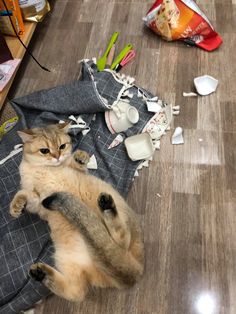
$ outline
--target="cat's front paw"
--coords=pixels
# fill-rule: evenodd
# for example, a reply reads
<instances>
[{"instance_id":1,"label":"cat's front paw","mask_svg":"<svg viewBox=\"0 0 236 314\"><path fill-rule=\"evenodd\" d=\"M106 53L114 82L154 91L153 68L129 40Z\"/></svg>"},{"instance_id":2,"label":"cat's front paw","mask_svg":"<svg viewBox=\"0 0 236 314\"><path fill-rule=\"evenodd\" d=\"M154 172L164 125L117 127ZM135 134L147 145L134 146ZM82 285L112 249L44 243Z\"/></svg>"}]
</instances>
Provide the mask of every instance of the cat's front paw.
<instances>
[{"instance_id":1,"label":"cat's front paw","mask_svg":"<svg viewBox=\"0 0 236 314\"><path fill-rule=\"evenodd\" d=\"M88 163L90 159L90 158L87 152L81 150L77 150L77 152L76 150L74 154L73 157L74 155L74 160L79 164L82 166L86 166Z\"/></svg>"},{"instance_id":2,"label":"cat's front paw","mask_svg":"<svg viewBox=\"0 0 236 314\"><path fill-rule=\"evenodd\" d=\"M10 205L10 213L12 217L18 218L22 212L23 208L25 207L27 202L27 199L26 195L19 193L17 193L13 199Z\"/></svg>"}]
</instances>

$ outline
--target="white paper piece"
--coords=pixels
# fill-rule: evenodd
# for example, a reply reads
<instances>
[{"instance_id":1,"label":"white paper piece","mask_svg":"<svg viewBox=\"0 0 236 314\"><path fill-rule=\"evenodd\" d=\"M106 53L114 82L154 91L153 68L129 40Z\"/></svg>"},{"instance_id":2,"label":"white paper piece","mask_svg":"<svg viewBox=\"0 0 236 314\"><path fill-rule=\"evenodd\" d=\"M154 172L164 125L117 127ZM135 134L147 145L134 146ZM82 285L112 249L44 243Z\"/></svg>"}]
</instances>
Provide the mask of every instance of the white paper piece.
<instances>
[{"instance_id":1,"label":"white paper piece","mask_svg":"<svg viewBox=\"0 0 236 314\"><path fill-rule=\"evenodd\" d=\"M143 162L142 164L141 162L137 168L137 170L141 170L143 166Z\"/></svg>"},{"instance_id":2,"label":"white paper piece","mask_svg":"<svg viewBox=\"0 0 236 314\"><path fill-rule=\"evenodd\" d=\"M124 137L123 139L122 135L118 134L116 137L109 146L108 149L109 149L113 148L117 146L124 141Z\"/></svg>"},{"instance_id":3,"label":"white paper piece","mask_svg":"<svg viewBox=\"0 0 236 314\"><path fill-rule=\"evenodd\" d=\"M181 127L177 127L175 130L171 140L173 145L183 144L184 143L183 134L183 129Z\"/></svg>"},{"instance_id":4,"label":"white paper piece","mask_svg":"<svg viewBox=\"0 0 236 314\"><path fill-rule=\"evenodd\" d=\"M163 110L160 104L157 103L159 102L147 101L146 102L148 111L151 112L158 113Z\"/></svg>"},{"instance_id":5,"label":"white paper piece","mask_svg":"<svg viewBox=\"0 0 236 314\"><path fill-rule=\"evenodd\" d=\"M149 165L149 160L145 160L143 163L143 165L144 167L148 167Z\"/></svg>"},{"instance_id":6,"label":"white paper piece","mask_svg":"<svg viewBox=\"0 0 236 314\"><path fill-rule=\"evenodd\" d=\"M183 92L183 96L186 97L197 97L198 95L197 94L193 92L190 92L186 93L188 92Z\"/></svg>"},{"instance_id":7,"label":"white paper piece","mask_svg":"<svg viewBox=\"0 0 236 314\"><path fill-rule=\"evenodd\" d=\"M96 119L96 114L94 114L92 120L93 121L97 120Z\"/></svg>"},{"instance_id":8,"label":"white paper piece","mask_svg":"<svg viewBox=\"0 0 236 314\"><path fill-rule=\"evenodd\" d=\"M138 98L142 98L143 94L141 93L139 89L138 90L138 95L137 93Z\"/></svg>"},{"instance_id":9,"label":"white paper piece","mask_svg":"<svg viewBox=\"0 0 236 314\"><path fill-rule=\"evenodd\" d=\"M154 147L159 150L160 148L160 140L154 140L153 143Z\"/></svg>"},{"instance_id":10,"label":"white paper piece","mask_svg":"<svg viewBox=\"0 0 236 314\"><path fill-rule=\"evenodd\" d=\"M122 96L130 98L133 98L133 93L130 93L129 90L128 90L124 91L124 93L122 95Z\"/></svg>"},{"instance_id":11,"label":"white paper piece","mask_svg":"<svg viewBox=\"0 0 236 314\"><path fill-rule=\"evenodd\" d=\"M178 105L174 106L171 108L175 111L179 111L180 110L180 106Z\"/></svg>"},{"instance_id":12,"label":"white paper piece","mask_svg":"<svg viewBox=\"0 0 236 314\"><path fill-rule=\"evenodd\" d=\"M80 116L77 118L76 119L74 115L70 115L72 116L68 116L70 117L68 118L76 123L75 125L70 125L70 128L85 128L87 127L86 123Z\"/></svg>"},{"instance_id":13,"label":"white paper piece","mask_svg":"<svg viewBox=\"0 0 236 314\"><path fill-rule=\"evenodd\" d=\"M134 177L138 177L139 175L138 170L136 170L134 174Z\"/></svg>"},{"instance_id":14,"label":"white paper piece","mask_svg":"<svg viewBox=\"0 0 236 314\"><path fill-rule=\"evenodd\" d=\"M156 96L147 100L150 100L148 101L157 102L158 101L158 97Z\"/></svg>"},{"instance_id":15,"label":"white paper piece","mask_svg":"<svg viewBox=\"0 0 236 314\"><path fill-rule=\"evenodd\" d=\"M88 161L87 168L90 169L97 169L98 167L97 168L97 163L95 155L92 155L90 158L89 163Z\"/></svg>"},{"instance_id":16,"label":"white paper piece","mask_svg":"<svg viewBox=\"0 0 236 314\"><path fill-rule=\"evenodd\" d=\"M179 115L180 111L180 106L178 105L174 106L172 106L172 111L173 115Z\"/></svg>"},{"instance_id":17,"label":"white paper piece","mask_svg":"<svg viewBox=\"0 0 236 314\"><path fill-rule=\"evenodd\" d=\"M84 136L88 133L90 132L90 128L88 128L82 131L83 136Z\"/></svg>"},{"instance_id":18,"label":"white paper piece","mask_svg":"<svg viewBox=\"0 0 236 314\"><path fill-rule=\"evenodd\" d=\"M180 111L173 111L173 115L176 115L174 116L179 115Z\"/></svg>"}]
</instances>

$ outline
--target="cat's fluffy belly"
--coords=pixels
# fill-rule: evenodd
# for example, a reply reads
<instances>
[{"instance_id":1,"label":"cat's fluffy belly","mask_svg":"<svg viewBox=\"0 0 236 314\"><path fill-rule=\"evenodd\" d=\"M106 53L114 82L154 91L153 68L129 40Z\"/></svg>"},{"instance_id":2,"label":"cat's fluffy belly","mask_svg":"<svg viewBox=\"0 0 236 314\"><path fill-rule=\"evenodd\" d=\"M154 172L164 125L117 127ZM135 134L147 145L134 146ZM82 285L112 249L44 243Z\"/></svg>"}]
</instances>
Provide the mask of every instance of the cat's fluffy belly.
<instances>
[{"instance_id":1,"label":"cat's fluffy belly","mask_svg":"<svg viewBox=\"0 0 236 314\"><path fill-rule=\"evenodd\" d=\"M73 169L64 165L62 165L55 167L29 167L28 164L22 161L20 168L22 187L24 189L30 190L34 189L34 190L39 196L40 200L42 200L51 194L55 192L67 192L71 193L76 196L77 196L89 206L91 206L94 210L98 209L97 199L100 193L106 191L106 193L111 194L115 199L118 204L122 199L118 193L108 184L95 177L88 174L80 171L76 171ZM34 174L32 177L32 173Z\"/></svg>"}]
</instances>

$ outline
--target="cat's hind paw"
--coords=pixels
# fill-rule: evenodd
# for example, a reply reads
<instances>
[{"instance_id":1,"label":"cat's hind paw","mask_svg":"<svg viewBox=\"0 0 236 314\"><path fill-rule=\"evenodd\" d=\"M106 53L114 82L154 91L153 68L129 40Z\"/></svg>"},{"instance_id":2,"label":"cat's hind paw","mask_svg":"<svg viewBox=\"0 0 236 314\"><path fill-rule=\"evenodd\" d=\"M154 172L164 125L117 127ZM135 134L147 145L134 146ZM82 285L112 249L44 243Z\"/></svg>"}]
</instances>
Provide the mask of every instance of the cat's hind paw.
<instances>
[{"instance_id":1,"label":"cat's hind paw","mask_svg":"<svg viewBox=\"0 0 236 314\"><path fill-rule=\"evenodd\" d=\"M29 274L33 279L37 281L42 282L45 277L46 277L46 273L44 269L44 264L42 263L35 263L37 264L32 264L30 267Z\"/></svg>"},{"instance_id":2,"label":"cat's hind paw","mask_svg":"<svg viewBox=\"0 0 236 314\"><path fill-rule=\"evenodd\" d=\"M101 210L105 212L105 211L109 211L110 212L115 216L117 215L117 211L116 206L114 202L113 197L109 194L105 193L101 193L98 198L98 204Z\"/></svg>"},{"instance_id":3,"label":"cat's hind paw","mask_svg":"<svg viewBox=\"0 0 236 314\"><path fill-rule=\"evenodd\" d=\"M53 290L55 287L55 277L56 271L50 266L44 263L37 262L39 263L32 264L30 267L29 271L29 275L35 280L39 282L41 282L49 289L53 291Z\"/></svg>"}]
</instances>

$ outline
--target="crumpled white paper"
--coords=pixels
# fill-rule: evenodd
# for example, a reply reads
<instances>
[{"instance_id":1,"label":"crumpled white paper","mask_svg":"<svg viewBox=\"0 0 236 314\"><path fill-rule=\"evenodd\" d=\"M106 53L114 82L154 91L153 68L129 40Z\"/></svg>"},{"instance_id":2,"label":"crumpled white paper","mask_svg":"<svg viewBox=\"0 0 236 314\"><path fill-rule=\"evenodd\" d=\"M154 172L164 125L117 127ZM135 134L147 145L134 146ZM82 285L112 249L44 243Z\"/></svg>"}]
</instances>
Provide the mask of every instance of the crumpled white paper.
<instances>
[{"instance_id":1,"label":"crumpled white paper","mask_svg":"<svg viewBox=\"0 0 236 314\"><path fill-rule=\"evenodd\" d=\"M90 169L98 169L97 162L95 155L92 155L90 158L89 163L88 161L87 168Z\"/></svg>"},{"instance_id":2,"label":"crumpled white paper","mask_svg":"<svg viewBox=\"0 0 236 314\"><path fill-rule=\"evenodd\" d=\"M108 149L109 149L113 148L117 146L124 141L124 139L121 134L118 134L116 137L109 146Z\"/></svg>"},{"instance_id":3,"label":"crumpled white paper","mask_svg":"<svg viewBox=\"0 0 236 314\"><path fill-rule=\"evenodd\" d=\"M177 127L174 132L172 136L172 139L171 140L173 145L183 144L184 143L183 134L183 129L181 127Z\"/></svg>"}]
</instances>

